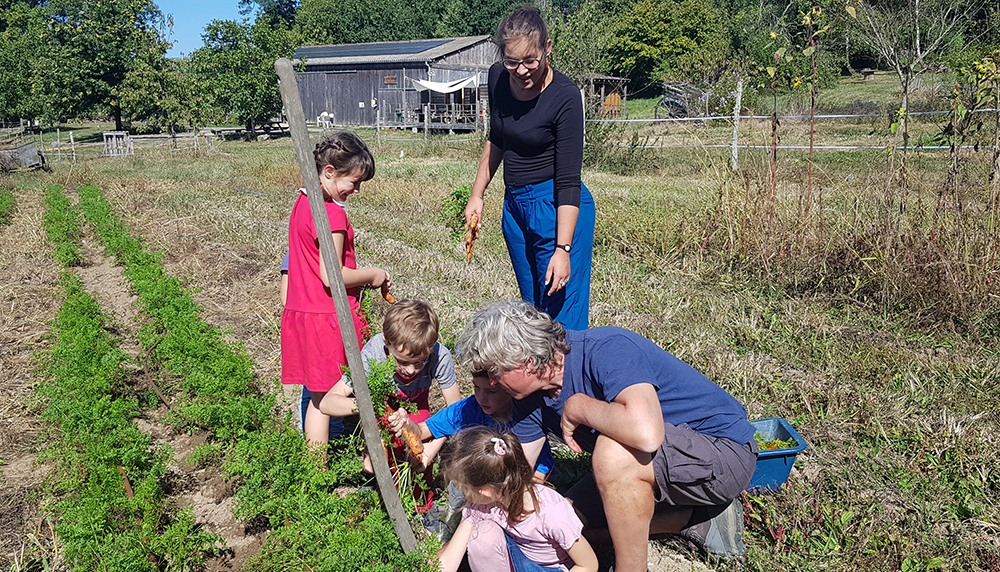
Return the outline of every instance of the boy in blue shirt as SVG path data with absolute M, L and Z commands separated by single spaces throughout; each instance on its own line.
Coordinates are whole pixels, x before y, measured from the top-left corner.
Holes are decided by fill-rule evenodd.
M 449 405 L 422 422 L 416 422 L 404 410 L 398 410 L 388 418 L 389 428 L 401 439 L 403 428 L 407 427 L 422 440 L 426 442 L 420 459 L 421 465 L 413 468 L 420 470 L 430 466 L 448 436 L 454 435 L 465 428 L 473 426 L 486 426 L 502 431 L 510 431 L 513 426 L 513 401 L 510 395 L 502 388 L 491 383 L 485 370 L 473 374 L 472 381 L 475 388 L 474 394 Z M 540 483 L 545 481 L 553 466 L 553 459 L 550 447 L 547 442 L 543 446 L 535 466 L 535 480 Z
M 473 373 L 474 394 L 449 405 L 422 422 L 418 423 L 400 409 L 388 418 L 389 428 L 401 439 L 403 428 L 407 427 L 423 441 L 427 441 L 418 464 L 414 462 L 414 471 L 428 469 L 447 438 L 468 427 L 475 426 L 486 426 L 502 431 L 510 431 L 513 426 L 513 399 L 504 389 L 491 383 L 485 370 Z M 448 492 L 448 510 L 439 520 L 445 524 L 439 535 L 442 542 L 447 542 L 461 519 L 461 510 L 466 501 L 458 489 L 449 483 Z M 554 463 L 550 447 L 546 440 L 535 464 L 534 481 L 544 483 L 552 469 Z M 433 518 L 423 520 L 428 529 L 436 532 L 439 527 Z

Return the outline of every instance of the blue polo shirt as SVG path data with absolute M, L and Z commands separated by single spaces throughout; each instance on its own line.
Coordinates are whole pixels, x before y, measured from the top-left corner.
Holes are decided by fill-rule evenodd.
M 566 342 L 571 348 L 565 357 L 562 390 L 555 400 L 539 392 L 514 402 L 514 433 L 524 443 L 533 442 L 550 432 L 561 438 L 560 420 L 565 402 L 572 394 L 581 393 L 608 403 L 613 402 L 620 392 L 634 384 L 649 383 L 656 389 L 664 421 L 676 425 L 686 424 L 693 430 L 716 437 L 725 437 L 742 444 L 753 441 L 755 429 L 748 421 L 746 409 L 731 395 L 690 366 L 639 334 L 617 327 L 600 327 L 580 331 L 566 330 Z M 589 427 L 580 426 L 573 437 L 584 450 L 593 452 L 598 433 Z
M 485 426 L 503 432 L 512 430 L 510 424 L 499 425 L 490 415 L 485 414 L 474 396 L 469 396 L 454 403 L 440 410 L 429 418 L 425 422 L 433 437 L 437 438 L 451 436 L 468 427 L 475 426 Z M 549 474 L 553 465 L 553 459 L 549 443 L 546 441 L 537 461 L 535 469 L 544 474 Z

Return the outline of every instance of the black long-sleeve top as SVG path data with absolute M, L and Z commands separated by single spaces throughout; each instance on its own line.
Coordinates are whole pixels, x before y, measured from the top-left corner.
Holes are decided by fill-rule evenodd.
M 553 80 L 537 97 L 529 101 L 517 101 L 510 92 L 509 73 L 499 62 L 489 69 L 488 90 L 490 101 L 490 142 L 503 151 L 504 179 L 505 186 L 522 186 L 554 179 L 555 195 L 554 199 L 557 206 L 565 205 L 580 206 L 581 176 L 584 136 L 584 121 L 582 97 L 576 85 L 562 73 L 553 70 Z

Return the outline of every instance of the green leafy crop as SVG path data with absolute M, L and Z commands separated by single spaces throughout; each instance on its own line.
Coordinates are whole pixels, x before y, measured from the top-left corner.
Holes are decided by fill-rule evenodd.
M 45 191 L 45 201 L 46 209 L 42 219 L 45 225 L 47 238 L 56 244 L 55 260 L 66 268 L 80 264 L 80 255 L 78 251 L 81 244 L 82 233 L 80 227 L 80 214 L 65 195 L 62 185 L 52 185 Z

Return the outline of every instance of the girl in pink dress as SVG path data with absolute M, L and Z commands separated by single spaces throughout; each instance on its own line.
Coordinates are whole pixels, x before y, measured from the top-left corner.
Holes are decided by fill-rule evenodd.
M 597 572 L 598 560 L 590 544 L 582 535 L 582 524 L 572 505 L 553 489 L 532 482 L 532 470 L 516 437 L 484 426 L 476 426 L 463 430 L 449 440 L 449 453 L 444 459 L 444 475 L 465 495 L 466 503 L 462 513 L 462 520 L 452 538 L 438 555 L 442 572 L 453 572 L 457 570 L 467 550 L 472 572 L 498 571 L 531 572 L 547 571 Z
M 341 381 L 347 360 L 326 268 L 320 255 L 318 237 L 305 190 L 301 190 L 293 208 L 289 225 L 289 259 L 287 297 L 281 321 L 282 384 L 301 384 L 312 393 L 304 421 L 304 430 L 307 441 L 318 448 L 324 448 L 328 440 L 330 417 L 321 412 L 319 406 L 329 391 Z M 374 176 L 374 159 L 364 142 L 351 132 L 339 132 L 317 144 L 314 154 L 332 234 L 359 342 L 367 324 L 360 312 L 359 289 L 365 287 L 380 288 L 384 283 L 391 286 L 391 277 L 385 270 L 378 268 L 357 268 L 354 243 L 354 231 L 344 209 L 348 197 L 359 191 L 361 182 L 369 180 Z

